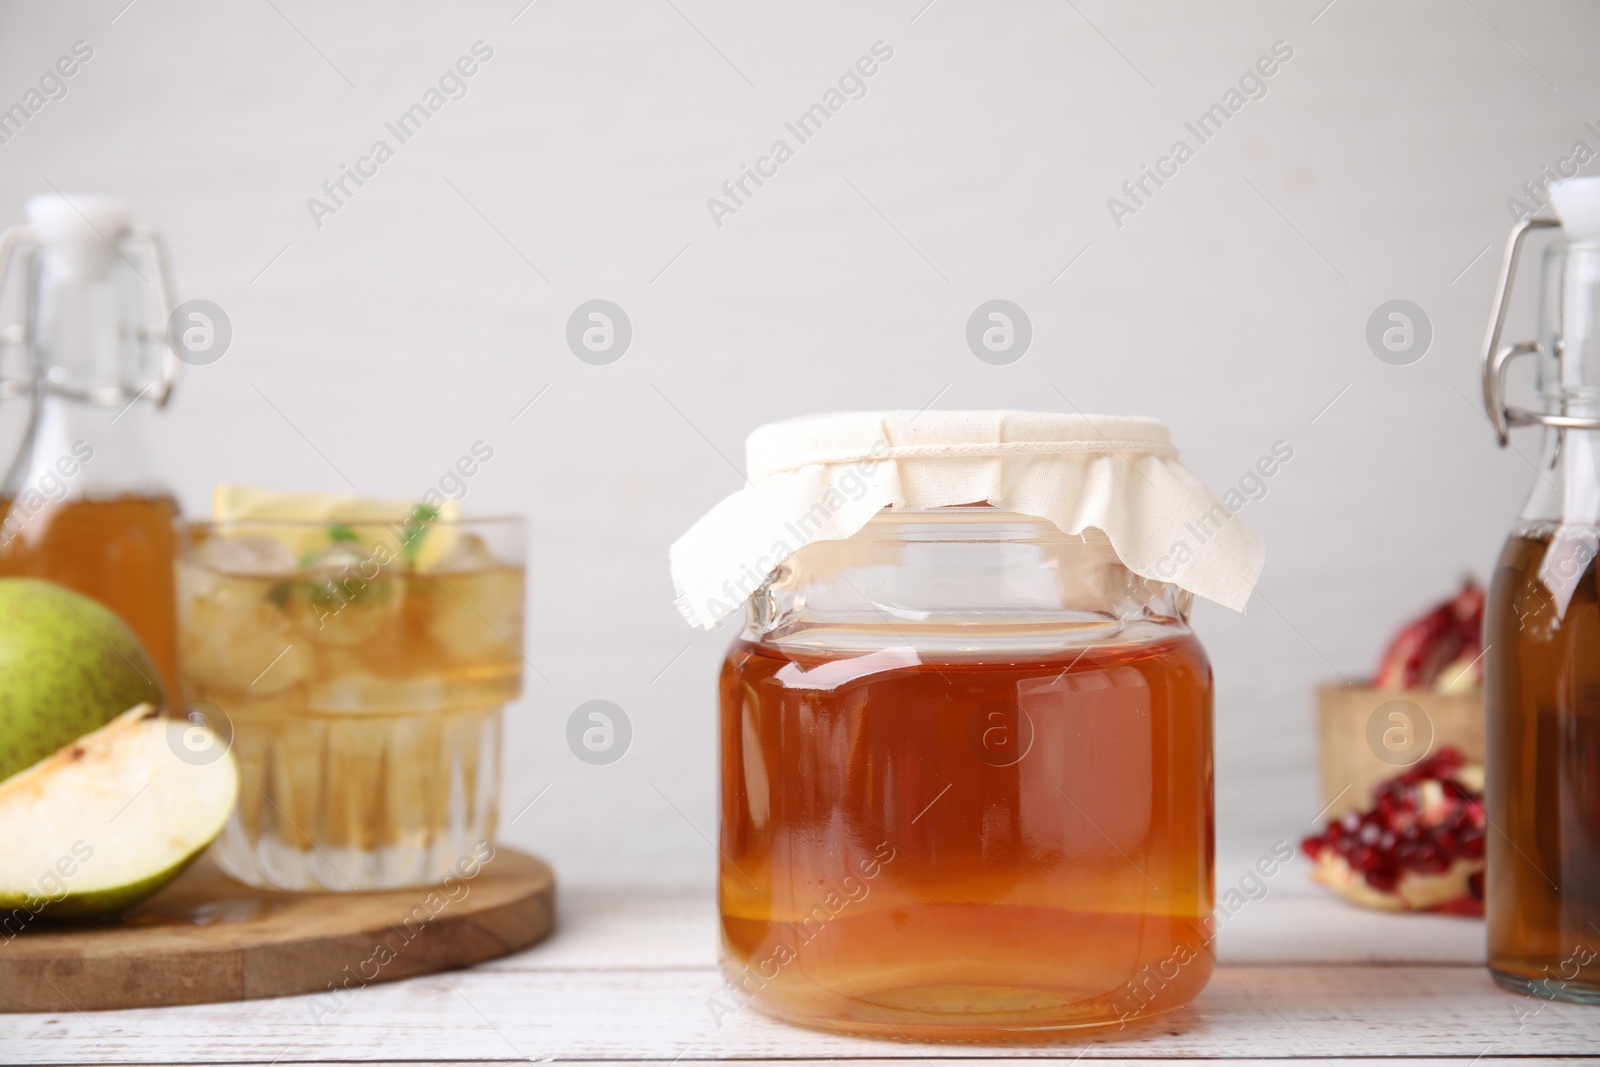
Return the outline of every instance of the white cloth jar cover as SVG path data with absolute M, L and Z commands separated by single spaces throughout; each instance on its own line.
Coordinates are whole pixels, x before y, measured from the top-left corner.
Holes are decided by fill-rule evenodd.
M 719 503 L 671 546 L 670 561 L 680 611 L 693 624 L 709 629 L 740 606 L 774 568 L 809 542 L 849 538 L 884 507 L 911 510 L 982 503 L 1047 520 L 1069 535 L 1097 529 L 1106 536 L 1123 564 L 1139 576 L 1170 583 L 1235 610 L 1243 610 L 1265 559 L 1261 539 L 1234 517 L 1233 510 L 1179 464 L 1166 427 L 1156 419 L 1013 411 L 949 411 L 838 412 L 760 426 L 747 438 L 747 486 Z

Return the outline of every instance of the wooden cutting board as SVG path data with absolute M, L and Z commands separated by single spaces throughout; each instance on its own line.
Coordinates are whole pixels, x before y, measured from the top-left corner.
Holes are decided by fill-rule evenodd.
M 554 876 L 542 860 L 501 847 L 472 877 L 441 887 L 344 894 L 295 894 L 256 889 L 227 879 L 206 856 L 158 894 L 115 921 L 66 924 L 35 920 L 8 941 L 0 940 L 0 1012 L 66 1012 L 230 1001 L 303 993 L 322 993 L 331 1012 L 349 999 L 344 990 L 478 963 L 526 948 L 549 934 L 554 922 Z

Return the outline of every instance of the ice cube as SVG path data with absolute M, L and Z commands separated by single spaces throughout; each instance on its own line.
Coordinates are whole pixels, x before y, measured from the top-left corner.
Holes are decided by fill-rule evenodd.
M 309 652 L 280 606 L 273 601 L 271 590 L 284 584 L 255 577 L 225 576 L 187 564 L 178 568 L 180 666 L 186 680 L 208 691 L 221 690 L 263 696 L 283 691 L 303 679 L 309 666 Z
M 441 536 L 448 532 L 453 536 L 450 545 L 438 556 L 419 569 L 427 573 L 462 573 L 488 570 L 497 566 L 497 561 L 489 547 L 481 537 L 473 534 L 460 534 L 440 528 L 429 531 L 429 536 Z
M 272 537 L 261 535 L 214 536 L 201 543 L 195 550 L 194 557 L 199 564 L 218 573 L 245 575 L 284 575 L 295 571 L 295 560 L 289 549 Z
M 437 581 L 427 628 L 435 641 L 454 656 L 476 661 L 514 660 L 521 657 L 524 595 L 522 573 L 509 567 L 472 573 L 442 576 Z
M 353 544 L 334 544 L 317 551 L 307 563 L 303 580 L 296 585 L 297 616 L 306 639 L 321 645 L 347 647 L 373 641 L 398 640 L 406 585 L 398 575 L 398 562 L 377 553 L 365 553 Z
M 374 573 L 381 565 L 382 559 L 370 552 L 364 551 L 356 544 L 351 542 L 336 542 L 323 547 L 310 554 L 303 562 L 305 569 L 315 571 L 352 571 L 365 567 L 364 573 Z

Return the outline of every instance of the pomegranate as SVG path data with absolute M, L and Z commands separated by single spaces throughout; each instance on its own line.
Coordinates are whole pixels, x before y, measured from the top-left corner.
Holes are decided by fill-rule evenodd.
M 1430 911 L 1482 916 L 1486 817 L 1482 805 L 1483 768 L 1467 763 L 1459 750 L 1446 746 L 1377 788 L 1370 810 L 1349 813 L 1330 823 L 1324 832 L 1304 839 L 1301 847 L 1315 863 L 1314 880 L 1360 905 L 1390 911 Z
M 1410 689 L 1440 687 L 1451 691 L 1475 687 L 1482 679 L 1480 652 L 1485 596 L 1483 589 L 1470 576 L 1455 596 L 1404 625 L 1391 641 L 1382 658 L 1374 682 L 1375 687 L 1386 689 Z

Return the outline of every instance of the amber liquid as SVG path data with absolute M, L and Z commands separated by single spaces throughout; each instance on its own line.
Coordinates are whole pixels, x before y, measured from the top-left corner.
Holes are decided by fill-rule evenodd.
M 1595 560 L 1600 531 L 1569 526 L 1514 535 L 1503 549 L 1489 597 L 1486 617 L 1487 781 L 1488 844 L 1487 907 L 1490 964 L 1501 983 L 1545 997 L 1600 1000 L 1600 589 Z
M 0 576 L 30 576 L 48 579 L 97 600 L 119 615 L 136 633 L 160 673 L 169 701 L 177 699 L 178 689 L 174 567 L 176 502 L 170 497 L 120 496 L 63 500 L 49 504 L 30 515 L 11 517 L 14 500 L 0 500 L 0 510 L 9 520 L 0 536 Z
M 889 651 L 867 657 L 788 652 L 742 640 L 730 650 L 721 678 L 722 794 L 720 898 L 726 980 L 768 1013 L 803 1024 L 890 1037 L 951 1040 L 1029 1039 L 1054 1030 L 1135 1021 L 1178 1007 L 1200 992 L 1212 972 L 1213 847 L 1210 666 L 1198 642 L 1187 634 L 1146 644 L 1092 646 L 1044 656 L 917 656 Z

